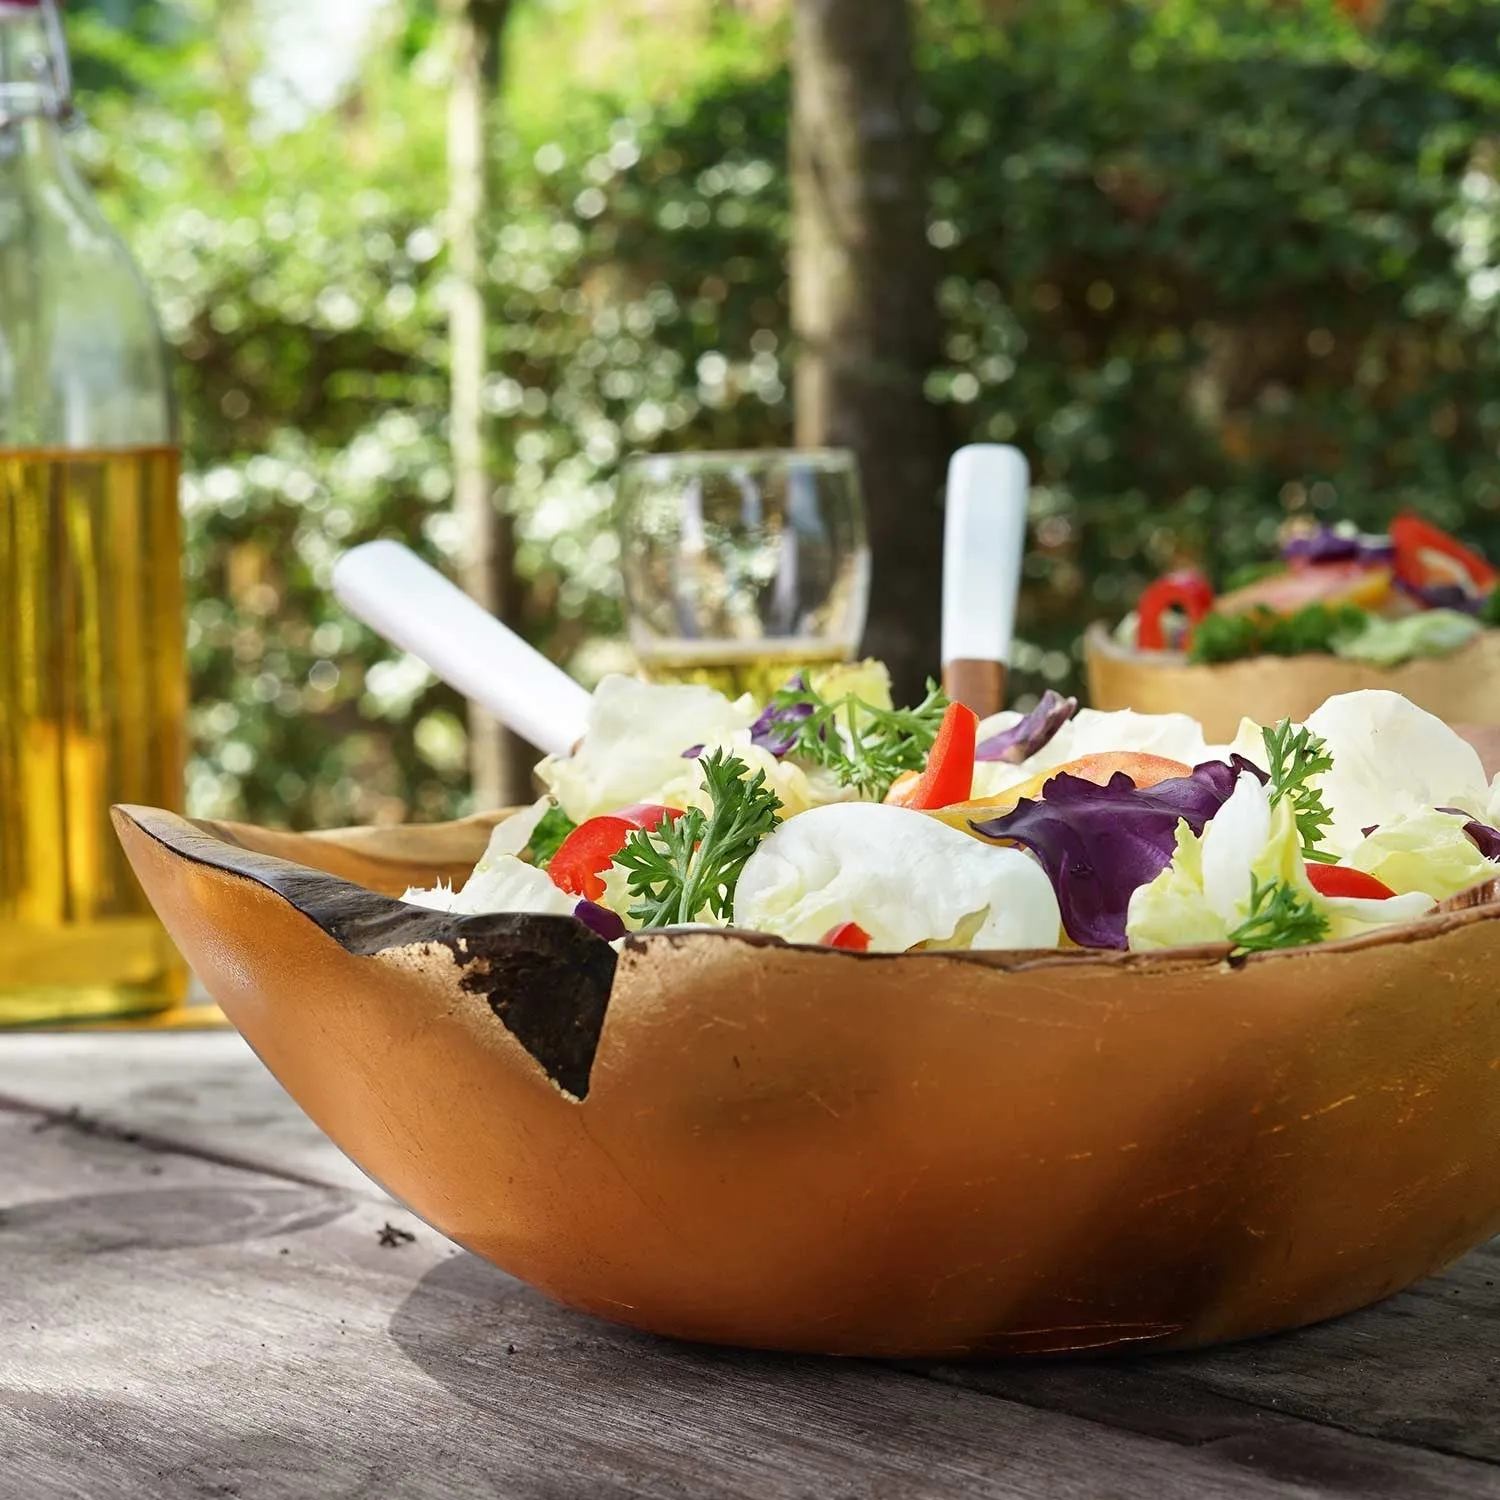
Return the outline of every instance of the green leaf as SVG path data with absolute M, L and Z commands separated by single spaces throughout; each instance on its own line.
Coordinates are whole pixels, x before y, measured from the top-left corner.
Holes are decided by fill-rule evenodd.
M 1290 615 L 1280 615 L 1265 606 L 1240 613 L 1211 613 L 1197 626 L 1189 653 L 1190 661 L 1202 663 L 1224 662 L 1260 655 L 1290 656 L 1332 653 L 1337 643 L 1355 637 L 1366 627 L 1371 617 L 1355 606 L 1310 604 Z
M 531 864 L 542 870 L 547 869 L 564 840 L 573 832 L 577 825 L 558 806 L 552 806 L 545 812 L 533 831 L 525 856 Z

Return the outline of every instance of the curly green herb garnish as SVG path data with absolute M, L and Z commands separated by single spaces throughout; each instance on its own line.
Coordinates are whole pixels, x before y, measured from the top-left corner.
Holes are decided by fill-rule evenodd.
M 1329 925 L 1327 918 L 1316 909 L 1309 895 L 1284 882 L 1273 880 L 1262 883 L 1252 874 L 1250 907 L 1248 917 L 1228 935 L 1236 955 L 1307 945 L 1320 941 L 1326 936 Z
M 795 724 L 795 737 L 788 753 L 798 760 L 830 770 L 840 783 L 870 800 L 883 800 L 897 776 L 906 771 L 919 771 L 924 768 L 949 701 L 937 686 L 929 681 L 924 701 L 913 709 L 879 709 L 852 695 L 831 700 L 798 683 L 775 694 L 773 709 L 788 709 L 807 704 L 813 711 Z
M 630 909 L 630 916 L 649 928 L 676 925 L 708 919 L 729 920 L 737 878 L 750 855 L 780 819 L 781 802 L 769 787 L 763 770 L 746 780 L 746 763 L 721 749 L 699 759 L 706 789 L 714 807 L 710 814 L 696 808 L 653 829 L 632 832 L 613 863 L 627 872 L 627 889 L 636 902 Z
M 1337 863 L 1336 857 L 1320 851 L 1318 847 L 1332 820 L 1319 789 L 1310 784 L 1312 778 L 1332 769 L 1333 763 L 1324 741 L 1304 726 L 1293 728 L 1288 718 L 1275 725 L 1263 728 L 1262 732 L 1269 763 L 1269 797 L 1272 808 L 1285 798 L 1292 806 L 1305 860 L 1321 863 Z

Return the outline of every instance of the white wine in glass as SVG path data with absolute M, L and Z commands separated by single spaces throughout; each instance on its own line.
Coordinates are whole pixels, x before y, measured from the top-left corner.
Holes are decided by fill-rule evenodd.
M 653 679 L 707 683 L 733 697 L 747 691 L 762 702 L 799 671 L 852 658 L 863 632 L 868 600 L 869 554 L 855 459 L 847 452 L 831 450 L 679 454 L 631 458 L 621 475 L 619 515 L 623 573 L 631 644 L 645 674 Z

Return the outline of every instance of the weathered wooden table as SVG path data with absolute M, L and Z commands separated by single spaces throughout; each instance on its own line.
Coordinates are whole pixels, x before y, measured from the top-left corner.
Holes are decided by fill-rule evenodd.
M 327 1144 L 231 1033 L 0 1036 L 0 1500 L 214 1497 L 310 1500 L 456 1496 L 598 1500 L 619 1496 L 1066 1497 L 1500 1497 L 1500 1256 L 1494 1246 L 1381 1307 L 1302 1333 L 1202 1354 L 1121 1361 L 916 1366 L 779 1357 L 670 1344 L 570 1314 L 456 1248 L 392 1203 Z

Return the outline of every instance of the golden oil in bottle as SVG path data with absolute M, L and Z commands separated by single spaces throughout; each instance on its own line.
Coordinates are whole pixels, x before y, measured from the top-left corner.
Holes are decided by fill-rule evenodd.
M 108 807 L 120 801 L 181 809 L 186 700 L 177 451 L 173 446 L 112 449 L 0 449 L 0 1026 L 125 1015 L 162 1009 L 183 997 L 186 970 L 138 887 L 111 827 Z

